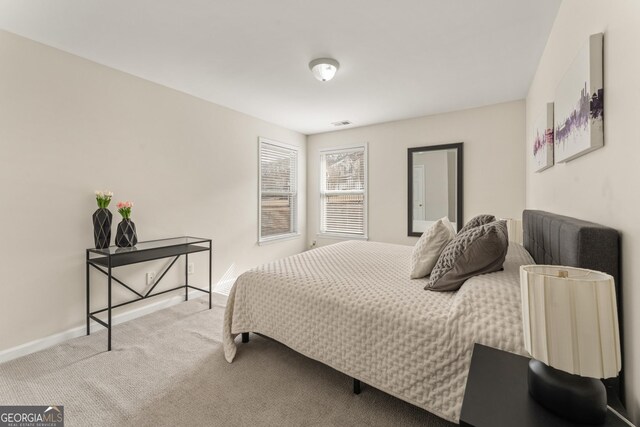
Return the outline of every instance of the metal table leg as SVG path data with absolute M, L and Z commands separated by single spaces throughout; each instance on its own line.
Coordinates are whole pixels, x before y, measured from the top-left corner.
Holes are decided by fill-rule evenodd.
M 90 277 L 89 250 L 86 253 L 86 324 L 87 322 L 86 329 L 86 335 L 90 335 Z
M 188 301 L 188 279 L 189 271 L 188 273 L 189 265 L 189 257 L 187 252 L 185 255 L 185 301 Z
M 112 318 L 112 273 L 111 258 L 109 255 L 108 264 L 108 351 L 111 351 L 111 340 Z

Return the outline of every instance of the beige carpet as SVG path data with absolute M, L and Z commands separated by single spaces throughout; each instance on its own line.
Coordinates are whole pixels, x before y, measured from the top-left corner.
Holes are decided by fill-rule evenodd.
M 193 300 L 114 327 L 112 352 L 106 352 L 106 330 L 82 337 L 34 354 L 0 365 L 0 404 L 43 405 L 57 404 L 64 405 L 67 426 L 396 426 L 449 426 L 453 425 L 429 413 L 367 386 L 358 397 L 352 394 L 350 378 L 328 367 L 300 355 L 280 344 L 252 334 L 250 343 L 241 345 L 234 364 L 225 362 L 220 342 L 225 299 L 216 296 L 214 308 L 208 311 L 203 299 Z

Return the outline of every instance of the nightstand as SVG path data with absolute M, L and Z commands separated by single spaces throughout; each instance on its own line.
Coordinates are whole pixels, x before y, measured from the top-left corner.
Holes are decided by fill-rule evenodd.
M 460 425 L 471 427 L 576 427 L 581 425 L 569 422 L 548 411 L 529 396 L 527 377 L 528 358 L 482 345 L 476 344 L 474 348 L 460 418 Z M 611 427 L 615 426 L 626 427 L 633 426 L 609 410 L 606 421 L 602 426 Z

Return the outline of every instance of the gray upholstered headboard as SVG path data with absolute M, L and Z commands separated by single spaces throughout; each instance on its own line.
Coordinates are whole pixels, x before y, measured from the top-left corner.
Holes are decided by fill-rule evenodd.
M 620 236 L 618 231 L 612 228 L 573 218 L 542 211 L 532 210 L 524 210 L 523 215 L 523 240 L 524 246 L 532 256 L 537 264 L 563 265 L 589 269 L 605 272 L 614 277 L 616 288 L 620 333 L 621 346 L 623 345 L 622 298 L 622 291 L 620 271 Z M 622 371 L 620 375 L 619 396 L 624 397 L 624 385 Z
M 524 210 L 523 215 L 523 230 L 524 246 L 538 264 L 564 265 L 601 271 L 612 275 L 618 285 L 620 278 L 619 234 L 615 229 L 573 218 L 542 211 L 532 210 Z

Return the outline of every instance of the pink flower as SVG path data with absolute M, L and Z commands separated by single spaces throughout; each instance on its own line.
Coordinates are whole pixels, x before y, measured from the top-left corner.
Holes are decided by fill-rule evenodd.
M 129 201 L 119 201 L 117 205 L 118 211 L 122 216 L 125 219 L 129 219 L 131 215 L 131 210 L 133 206 L 133 202 Z

